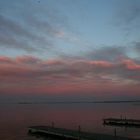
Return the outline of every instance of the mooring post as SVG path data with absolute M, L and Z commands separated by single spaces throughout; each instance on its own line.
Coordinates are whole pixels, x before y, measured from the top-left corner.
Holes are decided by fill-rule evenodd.
M 80 140 L 81 127 L 79 124 L 78 129 L 78 140 Z
M 116 138 L 116 127 L 114 130 L 114 135 Z
M 52 128 L 54 128 L 54 122 L 52 122 Z

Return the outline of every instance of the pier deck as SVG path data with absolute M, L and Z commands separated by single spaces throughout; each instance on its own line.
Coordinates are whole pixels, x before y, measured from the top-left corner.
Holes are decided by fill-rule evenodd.
M 117 125 L 129 127 L 140 127 L 140 120 L 129 119 L 123 118 L 125 119 L 111 118 L 105 118 L 107 119 L 103 119 L 104 126 L 105 125 Z
M 124 137 L 114 136 L 103 134 L 90 133 L 86 132 L 80 132 L 80 130 L 72 130 L 61 128 L 56 128 L 48 126 L 31 126 L 33 127 L 29 127 L 29 133 L 34 134 L 38 134 L 44 136 L 44 135 L 57 138 L 57 139 L 61 138 L 60 139 L 64 138 L 62 139 L 80 140 L 135 140 L 133 139 Z

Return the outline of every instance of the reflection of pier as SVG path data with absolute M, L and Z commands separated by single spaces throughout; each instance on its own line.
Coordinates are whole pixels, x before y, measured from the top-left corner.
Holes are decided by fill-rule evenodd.
M 29 127 L 29 134 L 33 134 L 33 135 L 49 137 L 51 138 L 51 137 L 58 140 L 59 139 L 76 140 L 117 140 L 115 139 L 120 140 L 131 140 L 133 139 L 122 137 L 120 137 L 113 134 L 113 137 L 112 135 L 102 134 L 90 133 L 86 132 L 82 132 L 80 126 L 79 126 L 77 130 L 72 130 L 61 128 L 57 128 L 53 126 L 52 127 L 48 126 L 31 126 L 33 127 Z
M 113 118 L 105 118 L 107 119 L 103 119 L 103 124 L 106 125 L 112 125 L 119 126 L 132 127 L 139 127 L 140 129 L 140 120 L 130 119 L 125 119 L 127 118 L 122 119 L 121 117 L 121 119 Z

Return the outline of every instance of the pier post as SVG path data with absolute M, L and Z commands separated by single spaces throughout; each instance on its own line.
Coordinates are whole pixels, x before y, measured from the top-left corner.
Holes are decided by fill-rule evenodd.
M 78 140 L 80 140 L 81 127 L 79 124 L 78 129 Z
M 53 129 L 54 127 L 54 123 L 53 121 L 51 126 L 52 126 Z
M 116 138 L 116 127 L 114 130 L 114 135 Z

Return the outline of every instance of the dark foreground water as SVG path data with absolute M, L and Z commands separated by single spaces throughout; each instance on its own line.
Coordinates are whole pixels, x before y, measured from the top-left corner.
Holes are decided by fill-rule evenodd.
M 103 126 L 102 123 L 102 119 L 106 117 L 121 117 L 119 116 L 135 119 L 140 119 L 140 105 L 135 105 L 131 103 L 112 103 L 114 104 L 108 103 L 93 103 L 85 104 L 79 103 L 81 104 L 0 104 L 0 140 L 43 140 L 44 138 L 38 138 L 33 136 L 29 136 L 27 133 L 28 131 L 27 127 L 34 125 L 50 125 L 53 121 L 56 127 L 62 127 L 72 129 L 77 129 L 79 124 L 80 124 L 83 131 L 93 132 L 104 133 L 113 135 L 114 127 L 108 126 Z M 140 138 L 140 128 L 124 128 L 116 127 L 117 131 L 117 135 L 131 137 L 136 138 Z

